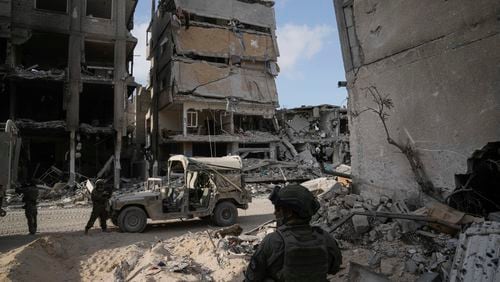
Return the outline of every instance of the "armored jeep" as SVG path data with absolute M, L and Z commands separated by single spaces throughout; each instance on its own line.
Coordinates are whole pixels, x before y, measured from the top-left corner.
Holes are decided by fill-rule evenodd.
M 231 156 L 215 158 L 195 158 L 178 155 L 171 157 L 168 161 L 168 168 L 165 184 L 163 178 L 149 179 L 146 184 L 146 190 L 136 193 L 111 197 L 109 206 L 112 221 L 124 232 L 141 232 L 146 228 L 148 218 L 152 220 L 166 220 L 198 217 L 204 219 L 211 219 L 217 226 L 228 226 L 235 223 L 238 215 L 237 208 L 247 209 L 252 197 L 244 187 L 244 181 L 241 173 L 242 163 L 240 156 Z

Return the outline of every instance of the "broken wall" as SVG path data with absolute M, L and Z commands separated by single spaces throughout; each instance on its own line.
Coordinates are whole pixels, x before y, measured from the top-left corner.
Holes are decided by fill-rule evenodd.
M 278 97 L 276 89 L 276 85 L 273 77 L 268 75 L 264 72 L 260 72 L 241 68 L 230 68 L 226 66 L 211 64 L 204 61 L 177 61 L 173 63 L 173 78 L 175 81 L 175 85 L 178 93 L 186 93 L 200 95 L 206 97 L 223 99 L 232 97 L 253 102 L 278 104 Z
M 416 149 L 426 172 L 435 186 L 450 190 L 454 185 L 454 174 L 465 172 L 467 156 L 488 142 L 500 140 L 500 81 L 500 68 L 498 16 L 499 2 L 494 0 L 472 1 L 359 1 L 336 0 L 335 4 L 340 37 L 343 49 L 344 65 L 347 73 L 350 111 L 360 115 L 351 115 L 351 131 L 352 171 L 355 185 L 363 193 L 391 194 L 395 193 L 403 195 L 417 193 L 418 187 L 406 158 L 394 147 L 388 144 L 384 129 L 376 114 L 361 111 L 376 106 L 366 88 L 374 87 L 383 95 L 391 98 L 395 107 L 388 112 L 387 126 L 392 138 L 403 145 L 412 144 Z

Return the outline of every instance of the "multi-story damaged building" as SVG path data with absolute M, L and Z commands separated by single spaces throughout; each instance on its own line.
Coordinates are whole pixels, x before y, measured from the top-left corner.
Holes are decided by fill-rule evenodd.
M 351 131 L 352 173 L 354 183 L 361 193 L 406 196 L 426 192 L 422 187 L 444 190 L 445 194 L 455 188 L 455 175 L 467 172 L 467 160 L 475 150 L 483 148 L 487 143 L 500 140 L 500 57 L 499 2 L 494 0 L 472 1 L 414 1 L 410 0 L 392 1 L 334 0 L 347 80 Z M 385 124 L 376 112 L 383 109 Z M 390 142 L 400 144 L 402 150 L 387 141 L 390 135 Z
M 290 150 L 287 150 L 285 144 L 292 144 L 294 148 L 297 152 L 308 150 L 315 154 L 319 161 L 330 164 L 335 167 L 341 164 L 350 164 L 349 132 L 347 108 L 330 105 L 319 105 L 317 106 L 304 106 L 297 108 L 279 110 L 277 116 L 281 128 L 287 138 L 283 138 L 278 151 L 280 159 L 291 159 Z
M 151 62 L 150 87 L 152 98 L 152 108 L 147 117 L 147 123 L 150 128 L 152 149 L 157 159 L 164 162 L 170 154 L 181 153 L 198 156 L 219 156 L 231 153 L 243 153 L 255 151 L 268 151 L 270 155 L 276 149 L 278 137 L 266 133 L 274 129 L 277 124 L 274 118 L 275 110 L 278 106 L 278 97 L 274 79 L 278 73 L 277 58 L 279 54 L 275 34 L 276 24 L 272 1 L 214 0 L 210 1 L 200 0 L 163 0 L 157 4 L 153 1 L 152 20 L 148 30 L 149 58 Z
M 126 125 L 125 108 L 126 99 L 134 90 L 135 84 L 132 74 L 133 51 L 137 41 L 129 32 L 133 27 L 133 15 L 138 0 L 1 0 L 0 5 L 0 120 L 13 119 L 19 128 L 23 143 L 21 155 L 20 174 L 24 180 L 39 176 L 52 167 L 57 171 L 69 171 L 68 182 L 72 185 L 79 174 L 93 178 L 108 159 L 114 159 L 115 185 L 119 182 L 121 147 Z

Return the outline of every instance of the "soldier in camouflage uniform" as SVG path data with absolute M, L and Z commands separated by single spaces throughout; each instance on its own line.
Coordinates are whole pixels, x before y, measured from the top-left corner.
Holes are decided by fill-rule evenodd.
M 37 208 L 38 188 L 34 184 L 30 183 L 26 183 L 17 189 L 17 193 L 23 194 L 23 200 L 24 204 L 23 208 L 25 209 L 25 213 L 27 220 L 30 235 L 34 235 L 37 230 Z
M 308 223 L 319 208 L 319 203 L 308 189 L 300 185 L 289 185 L 281 189 L 277 186 L 269 198 L 275 206 L 275 213 L 277 224 L 277 230 L 265 237 L 252 257 L 245 275 L 245 281 L 327 281 L 327 275 L 338 272 L 343 259 L 336 241 L 330 234 L 318 227 L 313 227 Z
M 111 191 L 105 188 L 104 180 L 100 179 L 95 182 L 95 189 L 92 191 L 91 196 L 93 207 L 91 215 L 89 220 L 85 228 L 85 233 L 87 236 L 89 228 L 92 228 L 97 218 L 101 219 L 100 220 L 100 226 L 103 232 L 107 232 L 107 228 L 106 221 L 108 217 L 106 207 L 107 203 L 111 196 Z

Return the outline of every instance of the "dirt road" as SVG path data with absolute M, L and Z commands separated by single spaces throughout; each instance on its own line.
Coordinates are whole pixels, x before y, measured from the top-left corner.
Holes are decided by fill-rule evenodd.
M 67 209 L 59 208 L 51 209 L 49 208 L 39 209 L 38 218 L 38 232 L 36 236 L 26 235 L 28 232 L 26 220 L 23 210 L 9 212 L 7 216 L 0 219 L 0 253 L 4 253 L 15 248 L 22 246 L 44 235 L 73 236 L 83 236 L 83 229 L 90 215 L 91 208 L 73 208 Z M 112 232 L 107 234 L 101 233 L 97 221 L 90 233 L 91 240 L 100 240 L 108 243 L 109 247 L 117 247 L 132 244 L 143 241 L 164 240 L 184 234 L 188 232 L 195 232 L 207 229 L 214 229 L 215 227 L 204 221 L 194 219 L 186 221 L 150 222 L 144 233 L 138 234 L 119 233 L 117 229 L 109 222 L 108 224 Z M 269 200 L 260 198 L 256 198 L 250 205 L 248 210 L 238 210 L 239 214 L 238 224 L 242 226 L 244 230 L 248 230 L 268 220 L 273 218 L 273 208 Z

